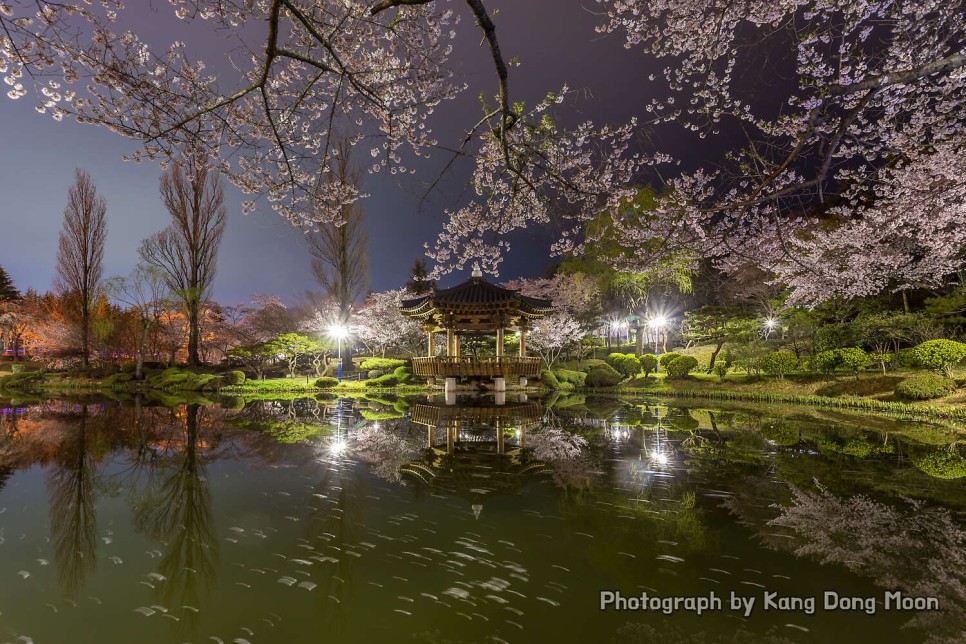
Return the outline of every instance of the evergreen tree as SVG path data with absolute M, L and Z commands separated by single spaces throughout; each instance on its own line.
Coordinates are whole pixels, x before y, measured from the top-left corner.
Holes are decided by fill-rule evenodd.
M 433 291 L 436 287 L 436 281 L 428 278 L 428 272 L 424 260 L 419 257 L 414 263 L 411 269 L 411 276 L 409 281 L 407 282 L 406 287 L 409 291 L 418 295 L 422 295 Z
M 0 265 L 0 302 L 14 301 L 15 300 L 20 299 L 20 293 L 14 285 L 12 279 L 4 268 Z

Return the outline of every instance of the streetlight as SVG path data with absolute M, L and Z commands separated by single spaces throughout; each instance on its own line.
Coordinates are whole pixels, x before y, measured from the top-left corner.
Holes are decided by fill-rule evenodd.
M 660 336 L 662 328 L 667 325 L 667 320 L 663 315 L 659 315 L 649 320 L 649 325 L 654 331 L 654 351 L 656 356 L 660 356 L 658 349 L 658 340 Z M 655 368 L 655 372 L 657 372 L 657 368 Z
M 778 321 L 772 318 L 768 318 L 765 322 L 765 330 L 764 339 L 767 340 L 771 331 L 778 325 Z
M 347 329 L 341 325 L 335 325 L 329 328 L 329 332 L 331 336 L 337 339 L 338 345 L 338 358 L 337 379 L 340 384 L 341 382 L 342 372 L 341 343 L 343 339 L 347 337 L 348 333 Z

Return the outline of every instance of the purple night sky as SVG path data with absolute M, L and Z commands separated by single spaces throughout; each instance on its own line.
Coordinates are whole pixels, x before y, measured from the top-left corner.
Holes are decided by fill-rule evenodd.
M 136 263 L 139 240 L 167 225 L 169 219 L 158 198 L 159 167 L 151 162 L 140 165 L 120 160 L 137 146 L 105 129 L 65 121 L 60 123 L 36 113 L 30 97 L 18 101 L 0 100 L 0 121 L 3 137 L 0 173 L 0 216 L 4 240 L 0 260 L 20 288 L 49 289 L 66 194 L 76 166 L 87 168 L 108 204 L 109 233 L 104 276 L 127 274 Z M 625 50 L 620 35 L 602 36 L 594 32 L 596 4 L 564 3 L 552 0 L 491 3 L 505 58 L 519 57 L 521 65 L 510 70 L 511 100 L 531 103 L 566 84 L 582 93 L 572 117 L 574 122 L 584 118 L 619 123 L 638 113 L 649 94 L 647 75 L 659 69 L 644 69 L 647 60 L 640 53 Z M 432 181 L 446 157 L 441 151 L 402 184 L 387 175 L 366 175 L 364 189 L 372 195 L 364 204 L 370 239 L 371 288 L 376 291 L 399 287 L 406 281 L 411 263 L 423 253 L 422 243 L 434 239 L 443 219 L 442 208 L 455 205 L 471 168 L 465 163 L 444 180 L 441 193 L 421 202 L 424 182 Z M 224 304 L 248 302 L 253 294 L 278 294 L 287 300 L 316 287 L 310 273 L 310 259 L 300 233 L 262 204 L 255 215 L 241 214 L 241 192 L 229 184 L 226 201 L 230 218 L 219 258 L 213 297 Z M 451 64 L 470 87 L 456 100 L 438 107 L 433 129 L 444 146 L 459 140 L 464 128 L 479 117 L 479 92 L 495 93 L 497 81 L 488 55 L 470 18 L 464 15 Z M 210 42 L 211 34 L 194 25 L 188 31 L 165 2 L 129 2 L 123 26 L 132 28 L 156 46 L 183 39 L 204 59 L 219 44 Z M 552 231 L 532 231 L 511 237 L 514 249 L 501 267 L 501 279 L 538 275 L 551 260 L 547 255 Z M 453 274 L 443 284 L 464 278 Z

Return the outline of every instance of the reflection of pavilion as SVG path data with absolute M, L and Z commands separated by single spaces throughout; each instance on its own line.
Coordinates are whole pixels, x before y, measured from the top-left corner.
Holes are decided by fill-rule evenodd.
M 504 390 L 506 377 L 536 377 L 540 373 L 541 358 L 526 356 L 527 334 L 534 322 L 551 311 L 551 302 L 522 295 L 518 292 L 486 282 L 475 266 L 472 277 L 463 283 L 448 289 L 436 290 L 426 296 L 402 302 L 401 314 L 420 322 L 428 336 L 428 356 L 412 358 L 415 375 L 437 378 L 445 378 L 447 391 L 455 389 L 457 379 L 462 377 L 493 378 L 496 390 Z M 461 354 L 460 339 L 462 335 L 490 334 L 496 335 L 495 356 L 465 356 Z M 506 331 L 519 334 L 518 356 L 506 356 L 504 352 L 504 335 Z M 446 332 L 446 351 L 444 356 L 436 356 L 436 332 Z
M 526 450 L 526 431 L 541 421 L 543 409 L 536 403 L 513 403 L 497 407 L 460 407 L 417 404 L 412 409 L 412 422 L 427 425 L 427 444 L 422 461 L 409 463 L 399 468 L 403 476 L 442 494 L 462 497 L 470 502 L 475 515 L 479 517 L 484 500 L 493 496 L 518 494 L 527 483 L 553 471 L 546 463 L 531 458 Z

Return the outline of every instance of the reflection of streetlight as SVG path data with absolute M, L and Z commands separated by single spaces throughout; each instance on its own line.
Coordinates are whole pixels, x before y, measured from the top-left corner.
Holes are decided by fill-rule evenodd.
M 329 330 L 331 337 L 336 338 L 338 343 L 338 357 L 337 380 L 341 383 L 342 370 L 341 351 L 341 342 L 348 334 L 347 329 L 341 325 L 333 325 Z
M 348 446 L 347 441 L 339 439 L 330 444 L 329 450 L 332 456 L 338 456 L 344 453 Z

